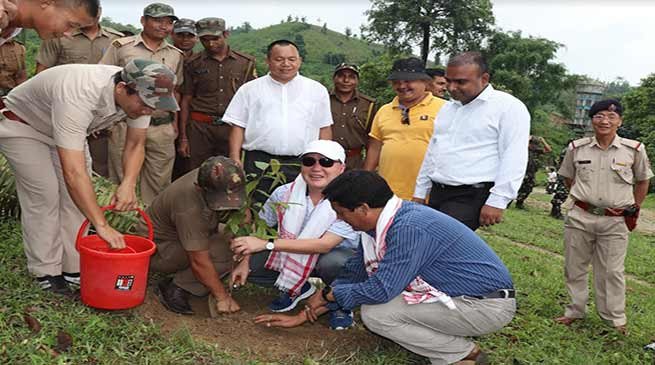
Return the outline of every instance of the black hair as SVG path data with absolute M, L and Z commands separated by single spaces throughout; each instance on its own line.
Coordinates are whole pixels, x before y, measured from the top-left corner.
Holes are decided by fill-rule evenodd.
M 380 208 L 385 206 L 388 200 L 392 198 L 394 194 L 388 184 L 381 176 L 374 172 L 363 170 L 351 170 L 345 172 L 337 177 L 332 181 L 323 189 L 322 193 L 326 199 L 352 211 L 365 203 L 371 208 Z
M 122 71 L 119 71 L 115 74 L 114 74 L 112 78 L 115 86 L 121 82 L 125 82 L 122 78 Z M 126 87 L 127 91 L 128 96 L 129 95 L 133 95 L 137 93 L 137 91 L 133 88 L 129 86 Z
M 272 51 L 272 49 L 276 46 L 288 46 L 290 45 L 294 47 L 299 53 L 299 49 L 297 45 L 293 42 L 289 40 L 283 39 L 278 40 L 274 41 L 267 46 L 267 58 L 270 58 Z
M 448 67 L 453 66 L 460 66 L 472 64 L 477 65 L 480 71 L 480 74 L 489 73 L 489 69 L 487 61 L 485 57 L 479 52 L 465 52 L 457 55 L 449 59 L 448 63 Z
M 426 69 L 426 71 L 427 74 L 432 77 L 437 77 L 435 76 L 443 77 L 445 76 L 445 72 L 443 69 L 439 68 L 430 68 Z
M 73 7 L 85 7 L 87 14 L 93 18 L 95 18 L 98 16 L 100 9 L 100 4 L 99 0 L 64 0 L 62 2 L 64 6 L 72 8 Z

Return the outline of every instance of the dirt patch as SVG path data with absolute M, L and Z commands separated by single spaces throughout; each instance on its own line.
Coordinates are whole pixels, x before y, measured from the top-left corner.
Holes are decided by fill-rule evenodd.
M 302 364 L 305 358 L 310 357 L 318 361 L 328 358 L 333 361 L 346 362 L 357 353 L 361 351 L 372 351 L 381 346 L 389 346 L 388 342 L 366 330 L 356 315 L 356 327 L 343 331 L 331 331 L 327 323 L 327 315 L 323 316 L 318 323 L 305 325 L 291 329 L 268 328 L 254 323 L 254 316 L 269 312 L 266 306 L 275 297 L 260 293 L 258 289 L 249 288 L 235 292 L 234 296 L 241 307 L 241 312 L 214 319 L 210 318 L 206 298 L 192 298 L 190 302 L 195 312 L 192 316 L 179 315 L 166 310 L 159 302 L 150 285 L 145 303 L 138 308 L 138 314 L 160 325 L 166 334 L 186 328 L 195 339 L 218 345 L 220 349 L 239 359 L 269 362 L 277 362 L 283 364 Z

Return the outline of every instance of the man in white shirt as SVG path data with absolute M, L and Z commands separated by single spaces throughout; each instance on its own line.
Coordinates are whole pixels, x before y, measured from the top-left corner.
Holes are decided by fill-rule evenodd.
M 269 162 L 272 158 L 287 164 L 292 163 L 297 165 L 297 157 L 303 153 L 306 144 L 317 139 L 332 139 L 331 125 L 333 124 L 328 91 L 322 84 L 298 74 L 302 61 L 295 43 L 287 40 L 277 40 L 268 45 L 266 61 L 269 68 L 269 74 L 245 84 L 237 90 L 224 115 L 223 120 L 232 125 L 229 157 L 236 161 L 241 161 L 241 152 L 245 149 L 244 168 L 246 174 L 262 172 L 254 166 L 256 161 Z M 298 174 L 299 167 L 285 165 L 282 169 L 290 183 Z M 264 181 L 259 186 L 260 190 L 269 191 L 271 181 Z M 260 193 L 256 198 L 263 203 L 267 198 Z
M 473 230 L 481 226 L 493 225 L 500 222 L 504 211 L 510 201 L 516 197 L 526 170 L 530 123 L 530 115 L 524 104 L 516 98 L 508 94 L 494 89 L 489 83 L 488 67 L 485 58 L 478 52 L 466 52 L 453 57 L 447 65 L 446 74 L 449 92 L 452 98 L 441 110 L 435 121 L 434 132 L 417 179 L 413 201 L 424 202 L 430 193 L 428 205 L 459 220 Z
M 178 107 L 174 97 L 175 75 L 165 66 L 152 61 L 133 60 L 123 68 L 117 66 L 72 64 L 49 68 L 11 91 L 8 96 L 0 101 L 0 151 L 6 158 L 15 174 L 17 191 L 20 204 L 24 245 L 28 269 L 43 289 L 62 294 L 71 294 L 68 283 L 79 283 L 79 256 L 75 248 L 76 233 L 85 217 L 93 224 L 99 236 L 113 248 L 125 248 L 124 236 L 110 227 L 98 205 L 90 176 L 91 162 L 86 141 L 87 136 L 108 128 L 127 117 L 128 128 L 123 165 L 126 175 L 111 200 L 117 211 L 132 210 L 136 205 L 135 185 L 143 162 L 146 130 L 150 122 L 150 115 L 156 110 L 176 111 Z

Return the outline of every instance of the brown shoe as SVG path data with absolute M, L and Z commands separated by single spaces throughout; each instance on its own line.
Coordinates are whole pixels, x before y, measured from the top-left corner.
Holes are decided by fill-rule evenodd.
M 628 336 L 629 335 L 629 331 L 628 330 L 627 325 L 623 325 L 619 326 L 615 326 L 615 328 L 618 332 L 624 336 Z
M 476 343 L 474 349 L 463 359 L 453 364 L 458 365 L 489 365 L 488 359 L 488 355 L 480 349 L 479 345 Z
M 566 326 L 570 326 L 572 323 L 580 319 L 578 318 L 574 318 L 563 316 L 561 317 L 555 318 L 554 321 L 558 323 Z

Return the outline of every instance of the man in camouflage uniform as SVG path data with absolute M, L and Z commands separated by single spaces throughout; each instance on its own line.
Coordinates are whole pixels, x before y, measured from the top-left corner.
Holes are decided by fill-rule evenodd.
M 171 37 L 174 46 L 182 51 L 184 55 L 184 61 L 187 62 L 194 54 L 193 49 L 198 40 L 195 21 L 190 19 L 181 18 L 174 23 L 173 30 Z
M 93 25 L 75 30 L 70 37 L 63 37 L 47 40 L 42 42 L 36 57 L 36 73 L 57 65 L 70 64 L 97 64 L 113 40 L 123 37 L 123 34 L 109 27 L 100 26 L 99 20 L 101 15 L 99 11 L 96 21 Z M 88 139 L 90 153 L 92 158 L 93 170 L 102 176 L 109 177 L 108 164 L 108 141 L 109 131 L 105 130 L 98 134 L 90 135 Z
M 27 80 L 27 75 L 25 61 L 25 47 L 13 38 L 0 46 L 0 97 L 5 96 L 15 87 Z
M 516 203 L 516 207 L 520 209 L 524 209 L 524 202 L 532 191 L 536 183 L 535 176 L 539 167 L 539 159 L 542 154 L 549 153 L 553 150 L 542 137 L 534 136 L 530 136 L 528 148 L 528 161 L 525 175 L 517 195 Z
M 342 63 L 335 68 L 333 76 L 334 87 L 330 94 L 330 103 L 333 122 L 332 128 L 333 140 L 339 143 L 346 150 L 347 162 L 347 169 L 363 168 L 363 150 L 368 140 L 372 120 L 376 112 L 375 99 L 360 93 L 357 88 L 359 80 L 359 67 L 352 64 Z
M 192 169 L 197 167 L 208 157 L 219 155 L 229 156 L 229 139 L 231 127 L 223 122 L 222 118 L 229 103 L 240 86 L 256 77 L 255 60 L 253 56 L 231 49 L 228 44 L 225 20 L 218 18 L 205 18 L 197 21 L 196 26 L 198 35 L 205 51 L 195 55 L 185 66 L 185 82 L 181 90 L 182 94 L 178 153 L 188 160 L 187 168 Z
M 157 3 L 152 3 L 145 8 L 141 21 L 144 30 L 138 35 L 114 40 L 99 63 L 122 66 L 134 58 L 149 59 L 164 64 L 174 71 L 177 77 L 178 86 L 183 82 L 183 53 L 165 40 L 171 33 L 174 21 L 178 19 L 174 14 L 173 8 L 168 5 Z M 143 202 L 147 205 L 170 183 L 175 155 L 175 147 L 174 143 L 177 133 L 177 113 L 167 112 L 157 112 L 152 115 L 152 120 L 147 135 L 145 160 L 140 176 L 140 191 Z M 126 126 L 123 122 L 112 129 L 112 133 L 109 140 L 109 171 L 111 179 L 118 183 L 123 177 L 121 162 L 123 158 L 122 149 L 125 139 Z
M 550 216 L 551 216 L 557 219 L 564 219 L 561 211 L 561 207 L 568 197 L 569 191 L 562 176 L 558 174 L 554 189 L 553 197 L 551 200 L 551 209 Z M 562 150 L 559 156 L 557 167 L 559 170 L 567 150 L 566 146 Z M 567 144 L 567 147 L 571 142 L 570 140 Z
M 158 196 L 146 210 L 152 221 L 157 251 L 151 259 L 150 269 L 154 271 L 173 274 L 173 279 L 166 278 L 158 284 L 158 295 L 161 303 L 168 309 L 174 312 L 184 314 L 194 314 L 188 302 L 189 293 L 198 296 L 211 295 L 210 302 L 218 313 L 238 312 L 239 306 L 231 297 L 222 284 L 220 278 L 231 271 L 233 265 L 229 239 L 223 231 L 225 226 L 218 224 L 225 223 L 232 210 L 241 208 L 245 201 L 245 177 L 242 169 L 234 161 L 222 156 L 208 158 L 201 166 L 189 172 L 175 181 Z M 136 228 L 139 233 L 146 233 L 147 229 L 143 222 Z
M 123 235 L 111 228 L 97 204 L 90 175 L 90 160 L 86 146 L 86 137 L 90 134 L 106 129 L 127 117 L 128 130 L 125 144 L 124 179 L 111 200 L 119 211 L 134 209 L 137 203 L 135 187 L 143 160 L 146 131 L 152 113 L 157 109 L 174 111 L 178 108 L 174 95 L 175 75 L 164 65 L 144 60 L 134 60 L 123 68 L 104 65 L 63 65 L 46 70 L 12 90 L 6 98 L 0 100 L 0 151 L 10 164 L 16 179 L 16 187 L 21 209 L 22 231 L 28 269 L 43 289 L 63 294 L 70 294 L 68 283 L 79 283 L 79 256 L 75 246 L 76 232 L 85 217 L 91 221 L 99 236 L 115 248 L 125 248 Z

